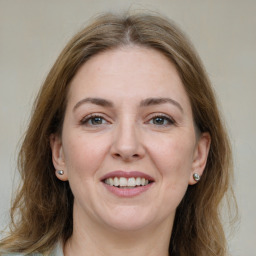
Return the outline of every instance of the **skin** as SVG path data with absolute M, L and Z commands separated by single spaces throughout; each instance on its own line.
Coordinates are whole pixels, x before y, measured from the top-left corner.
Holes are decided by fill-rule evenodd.
M 69 181 L 74 197 L 74 226 L 73 235 L 64 246 L 64 255 L 168 255 L 168 248 L 176 209 L 183 197 L 188 186 L 196 183 L 193 179 L 193 172 L 202 175 L 207 159 L 210 143 L 210 137 L 208 133 L 196 134 L 189 99 L 174 65 L 164 56 L 156 50 L 135 46 L 128 46 L 108 51 L 94 56 L 81 67 L 73 79 L 71 84 L 61 137 L 54 134 L 51 138 L 52 155 L 55 169 L 64 171 L 64 175 L 59 175 L 56 171 L 56 177 L 64 181 Z M 110 192 L 100 179 L 105 175 L 115 170 L 132 171 L 139 171 L 153 177 L 154 181 L 148 190 L 134 197 L 120 197 Z M 83 99 L 98 98 L 111 102 L 111 106 L 102 106 Z M 172 100 L 155 104 L 143 104 L 148 98 L 167 98 Z

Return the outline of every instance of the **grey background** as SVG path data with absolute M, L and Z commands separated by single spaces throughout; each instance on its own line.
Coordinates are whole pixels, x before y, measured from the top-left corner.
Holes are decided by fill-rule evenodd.
M 230 250 L 234 256 L 255 256 L 256 230 L 256 170 L 255 166 L 256 150 L 256 113 L 256 85 L 256 1 L 252 0 L 193 0 L 145 0 L 141 1 L 117 0 L 78 0 L 74 1 L 62 0 L 0 0 L 0 178 L 0 227 L 5 226 L 8 221 L 8 215 L 13 185 L 16 186 L 19 178 L 16 169 L 16 160 L 20 139 L 26 128 L 34 98 L 39 88 L 56 58 L 70 37 L 85 25 L 91 17 L 105 11 L 119 11 L 131 9 L 150 10 L 162 13 L 172 19 L 189 35 L 205 65 L 219 100 L 219 106 L 226 121 L 233 147 L 235 163 L 235 190 L 240 211 L 240 222 L 229 237 Z

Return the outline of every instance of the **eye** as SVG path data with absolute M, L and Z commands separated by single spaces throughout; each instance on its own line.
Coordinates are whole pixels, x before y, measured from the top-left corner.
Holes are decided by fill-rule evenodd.
M 152 117 L 149 121 L 149 123 L 154 125 L 161 126 L 165 126 L 172 125 L 176 122 L 173 119 L 167 116 L 163 115 L 159 115 Z
M 81 124 L 83 125 L 92 126 L 97 126 L 101 125 L 106 124 L 109 122 L 105 120 L 102 116 L 98 115 L 90 115 L 88 116 L 87 116 L 81 120 Z

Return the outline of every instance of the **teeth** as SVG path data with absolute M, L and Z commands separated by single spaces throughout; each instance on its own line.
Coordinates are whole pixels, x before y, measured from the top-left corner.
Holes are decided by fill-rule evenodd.
M 136 178 L 129 178 L 128 180 L 128 184 L 127 185 L 131 187 L 135 187 L 136 186 L 135 179 Z
M 120 182 L 119 184 L 119 180 L 116 176 L 114 179 L 114 183 L 111 185 L 118 186 L 119 186 Z
M 135 183 L 136 181 L 136 185 L 139 185 L 137 186 L 141 185 L 141 178 L 137 177 Z
M 122 187 L 127 186 L 128 183 L 126 178 L 122 177 L 119 179 L 119 186 Z
M 123 177 L 117 178 L 119 177 L 116 177 L 112 178 L 108 178 L 104 180 L 104 184 L 105 183 L 111 186 L 120 187 L 129 187 L 144 186 L 148 184 L 149 184 L 149 180 L 148 180 L 144 178 L 136 177 L 137 178 L 133 177 L 126 179 L 128 178 Z

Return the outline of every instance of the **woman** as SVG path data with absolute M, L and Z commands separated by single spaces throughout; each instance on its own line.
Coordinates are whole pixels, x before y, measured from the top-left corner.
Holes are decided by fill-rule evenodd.
M 38 253 L 45 255 L 184 255 L 227 255 L 226 241 L 219 215 L 219 206 L 222 199 L 231 190 L 232 164 L 229 142 L 219 115 L 214 95 L 207 77 L 199 58 L 183 34 L 169 21 L 160 17 L 144 14 L 132 15 L 123 17 L 107 14 L 98 18 L 89 26 L 76 35 L 63 50 L 46 79 L 37 99 L 32 117 L 19 156 L 19 164 L 23 184 L 12 206 L 12 223 L 9 236 L 2 240 L 0 247 L 2 253 L 18 252 L 23 254 Z

